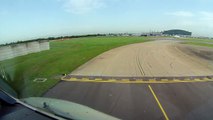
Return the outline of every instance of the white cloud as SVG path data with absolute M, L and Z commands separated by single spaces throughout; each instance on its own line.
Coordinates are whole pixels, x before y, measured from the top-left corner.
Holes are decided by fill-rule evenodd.
M 73 13 L 74 14 L 82 14 L 94 11 L 95 10 L 96 10 L 105 6 L 105 1 L 103 0 L 60 0 L 58 1 L 63 2 L 63 6 L 66 11 L 69 12 Z
M 177 11 L 175 12 L 167 12 L 166 15 L 168 15 L 180 17 L 193 17 L 195 15 L 191 12 L 187 11 Z
M 164 15 L 175 16 L 175 18 L 172 18 L 174 24 L 173 27 L 178 27 L 189 30 L 193 31 L 194 35 L 209 36 L 213 37 L 212 36 L 212 32 L 211 31 L 213 28 L 213 12 L 211 11 L 193 11 L 195 12 L 189 11 L 175 11 L 177 12 L 167 13 Z
M 209 12 L 203 11 L 198 13 L 202 14 L 201 15 L 201 20 L 203 20 L 212 21 L 213 23 L 213 12 Z
M 213 28 L 213 12 L 201 11 L 194 12 L 186 11 L 176 11 L 178 12 L 166 13 L 166 15 L 169 15 L 176 16 L 175 21 L 177 21 L 180 25 L 187 26 L 194 26 L 199 27 L 197 26 L 204 27 L 208 27 Z

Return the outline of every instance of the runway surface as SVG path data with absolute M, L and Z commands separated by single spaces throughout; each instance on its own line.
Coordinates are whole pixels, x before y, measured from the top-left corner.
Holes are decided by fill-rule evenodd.
M 175 41 L 163 40 L 130 45 L 117 48 L 104 53 L 98 56 L 74 71 L 68 76 L 66 76 L 69 80 L 60 82 L 43 96 L 48 97 L 62 99 L 82 104 L 116 117 L 120 119 L 129 120 L 200 120 L 202 119 L 209 120 L 213 119 L 213 81 L 212 77 L 207 77 L 213 75 L 213 70 L 212 66 L 213 62 L 213 50 L 209 48 L 189 46 L 180 44 Z M 97 82 L 101 80 L 94 76 L 98 76 L 104 78 L 125 78 L 123 83 L 121 82 Z M 143 81 L 151 81 L 149 82 L 143 82 L 137 83 L 131 81 L 138 81 L 132 78 L 151 78 L 154 80 L 140 80 Z M 180 82 L 181 77 L 189 77 L 191 76 L 198 77 L 193 79 L 188 79 L 189 82 Z M 167 78 L 167 81 L 174 81 L 172 82 L 159 83 L 155 81 L 161 81 Z M 114 79 L 114 81 L 121 81 L 124 79 Z M 70 78 L 69 76 L 75 76 L 75 80 Z

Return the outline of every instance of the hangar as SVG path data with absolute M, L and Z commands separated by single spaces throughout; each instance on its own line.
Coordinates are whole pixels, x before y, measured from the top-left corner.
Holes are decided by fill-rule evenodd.
M 174 36 L 178 36 L 176 35 L 183 37 L 190 37 L 192 34 L 192 32 L 186 31 L 184 30 L 174 29 L 173 30 L 169 30 L 162 32 L 163 35 Z

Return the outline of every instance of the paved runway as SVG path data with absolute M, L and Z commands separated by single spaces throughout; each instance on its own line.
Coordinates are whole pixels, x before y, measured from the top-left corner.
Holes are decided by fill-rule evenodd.
M 213 59 L 213 49 L 208 48 L 188 46 L 179 44 L 173 41 L 166 41 L 157 41 L 120 47 L 107 52 L 95 58 L 77 69 L 70 74 L 62 78 L 61 82 L 47 92 L 44 96 L 46 97 L 62 99 L 82 104 L 124 120 L 213 120 Z
M 48 97 L 62 99 L 82 104 L 103 112 L 122 119 L 127 120 L 165 120 L 166 118 L 161 109 L 149 87 L 150 85 L 161 105 L 165 112 L 168 119 L 173 120 L 200 120 L 202 119 L 209 120 L 213 118 L 213 82 L 197 83 L 182 83 L 160 84 L 133 84 L 111 83 L 92 83 L 70 82 L 62 81 L 43 96 Z

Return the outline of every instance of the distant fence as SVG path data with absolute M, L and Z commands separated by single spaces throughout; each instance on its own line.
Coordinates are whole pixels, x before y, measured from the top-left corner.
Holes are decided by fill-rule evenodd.
M 50 41 L 33 41 L 31 42 L 21 43 L 8 45 L 4 46 L 0 46 L 0 61 L 2 61 L 8 59 L 14 58 L 20 56 L 26 55 L 32 53 L 34 53 L 42 51 L 48 50 L 50 49 L 49 42 Z

